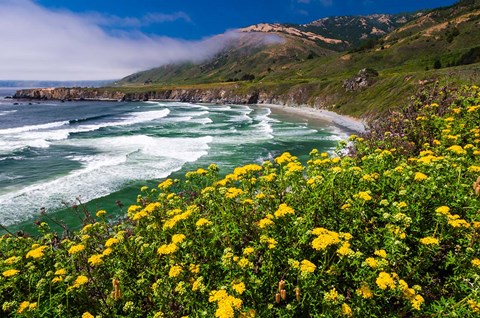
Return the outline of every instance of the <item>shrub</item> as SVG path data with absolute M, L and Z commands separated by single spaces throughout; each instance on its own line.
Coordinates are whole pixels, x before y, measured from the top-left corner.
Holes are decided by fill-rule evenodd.
M 221 178 L 215 165 L 187 173 L 183 181 L 167 179 L 154 189 L 142 188 L 137 205 L 130 206 L 125 221 L 108 222 L 108 213 L 102 210 L 78 232 L 63 238 L 51 232 L 47 223 L 39 223 L 40 238 L 5 236 L 0 239 L 0 299 L 2 316 L 123 317 L 324 317 L 355 316 L 361 317 L 438 316 L 449 315 L 472 316 L 480 312 L 480 201 L 475 191 L 479 188 L 480 90 L 474 86 L 454 91 L 444 89 L 419 95 L 411 104 L 377 125 L 378 131 L 350 138 L 352 153 L 338 157 L 312 150 L 308 163 L 304 164 L 287 152 L 272 161 L 240 167 Z

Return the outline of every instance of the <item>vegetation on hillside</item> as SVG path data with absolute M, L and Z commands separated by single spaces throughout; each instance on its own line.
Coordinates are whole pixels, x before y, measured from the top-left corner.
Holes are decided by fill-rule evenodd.
M 453 82 L 457 85 L 480 81 L 480 38 L 477 30 L 480 17 L 480 0 L 463 0 L 451 6 L 430 10 L 382 37 L 371 38 L 348 52 L 325 49 L 313 41 L 292 35 L 277 34 L 286 38 L 285 42 L 263 47 L 251 47 L 244 41 L 219 54 L 210 60 L 197 64 L 170 65 L 134 74 L 117 83 L 114 89 L 140 91 L 168 89 L 175 87 L 194 89 L 207 85 L 222 87 L 231 83 L 235 90 L 253 92 L 259 91 L 273 97 L 274 102 L 282 104 L 304 104 L 319 108 L 326 108 L 340 113 L 358 116 L 378 116 L 391 107 L 398 106 L 398 101 L 414 94 L 419 83 L 437 81 L 448 84 Z M 372 68 L 379 72 L 378 80 L 370 87 L 347 93 L 342 86 L 344 81 L 353 78 L 358 71 L 365 68 Z M 337 31 L 329 30 L 328 36 L 334 38 L 335 32 L 340 34 L 350 20 L 340 20 L 347 24 L 338 27 Z M 317 29 L 332 26 L 331 20 L 323 22 L 319 19 Z M 350 35 L 364 31 L 347 29 Z M 305 31 L 314 31 L 313 24 L 309 27 L 305 26 Z
M 40 238 L 7 235 L 0 238 L 0 315 L 12 317 L 338 317 L 405 317 L 472 316 L 480 314 L 480 127 L 480 88 L 472 86 L 457 90 L 429 89 L 416 96 L 402 109 L 392 112 L 387 119 L 372 125 L 373 129 L 363 136 L 352 136 L 349 143 L 342 143 L 336 155 L 312 151 L 310 160 L 304 165 L 287 152 L 272 161 L 239 167 L 221 179 L 215 164 L 187 173 L 184 180 L 164 180 L 154 189 L 144 187 L 123 221 L 110 220 L 108 211 L 101 210 L 92 215 L 86 211 L 85 224 L 80 231 L 64 236 L 51 232 L 46 222 L 39 223 Z

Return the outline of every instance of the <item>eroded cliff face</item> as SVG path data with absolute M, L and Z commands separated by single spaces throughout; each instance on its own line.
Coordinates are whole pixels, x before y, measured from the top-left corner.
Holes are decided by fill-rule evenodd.
M 323 97 L 312 97 L 313 93 L 312 87 L 304 86 L 294 87 L 282 92 L 268 91 L 264 89 L 253 89 L 246 91 L 241 91 L 238 87 L 218 88 L 164 89 L 156 89 L 151 91 L 139 92 L 125 92 L 104 88 L 51 88 L 25 89 L 17 91 L 13 98 L 20 99 L 47 100 L 63 100 L 68 101 L 72 100 L 127 101 L 136 101 L 159 100 L 199 103 L 238 104 L 273 104 L 290 106 L 309 105 L 318 108 L 324 108 L 328 106 L 331 98 Z
M 37 89 L 23 89 L 17 91 L 13 98 L 18 99 L 50 100 L 122 100 L 126 94 L 118 91 L 111 91 L 103 89 L 79 88 L 39 88 Z

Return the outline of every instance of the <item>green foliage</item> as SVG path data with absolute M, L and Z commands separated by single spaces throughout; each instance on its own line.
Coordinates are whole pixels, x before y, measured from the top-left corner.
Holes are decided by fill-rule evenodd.
M 480 88 L 473 86 L 456 90 L 425 90 L 402 109 L 392 113 L 365 135 L 351 136 L 348 144 L 342 141 L 337 155 L 312 151 L 305 166 L 288 152 L 261 165 L 251 164 L 237 168 L 222 179 L 215 164 L 187 173 L 184 180 L 165 180 L 156 188 L 143 187 L 135 205 L 129 207 L 125 220 L 118 222 L 109 221 L 107 211 L 101 210 L 88 217 L 82 230 L 61 238 L 44 222 L 39 224 L 40 238 L 7 236 L 0 237 L 0 315 L 7 317 L 284 317 L 329 317 L 472 316 L 480 312 L 480 199 L 479 161 L 480 151 Z

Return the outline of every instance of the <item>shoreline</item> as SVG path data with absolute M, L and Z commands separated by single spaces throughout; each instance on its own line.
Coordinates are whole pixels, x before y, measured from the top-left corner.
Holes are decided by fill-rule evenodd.
M 286 114 L 293 114 L 298 116 L 305 117 L 310 119 L 321 120 L 325 121 L 349 130 L 361 133 L 366 131 L 367 129 L 365 122 L 361 119 L 345 115 L 341 115 L 332 111 L 322 109 L 318 109 L 307 106 L 288 106 L 273 104 L 256 104 L 256 106 L 270 108 L 274 110 L 279 111 Z

